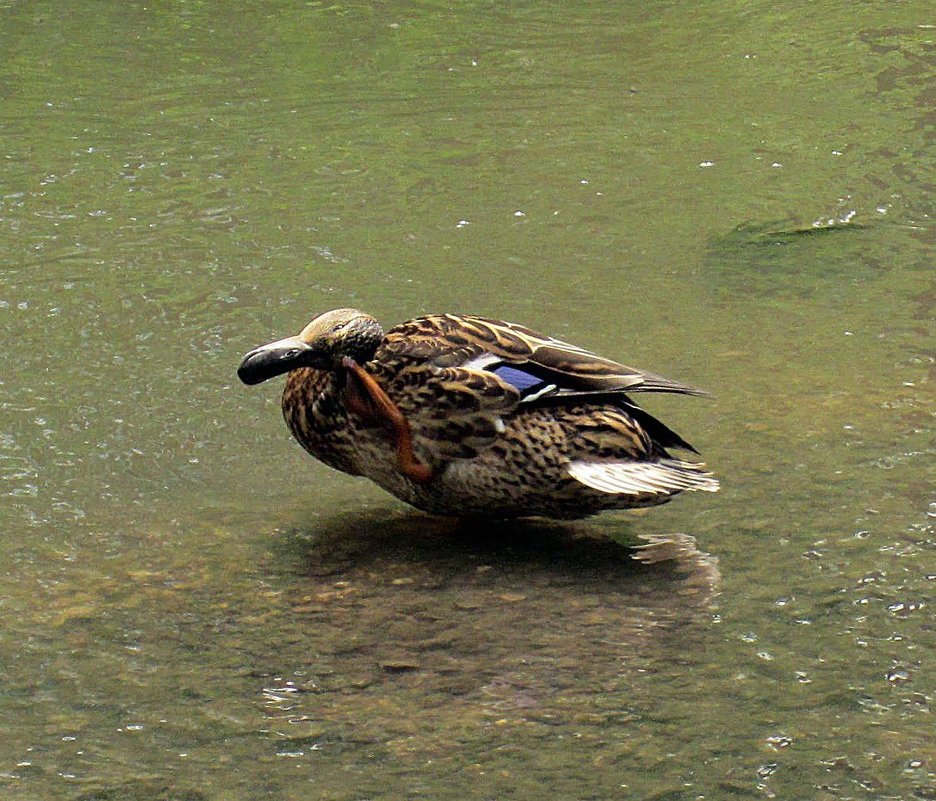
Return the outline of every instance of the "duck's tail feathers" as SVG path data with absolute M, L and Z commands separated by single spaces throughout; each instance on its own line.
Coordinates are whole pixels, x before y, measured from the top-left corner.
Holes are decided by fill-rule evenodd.
M 701 491 L 714 492 L 719 489 L 719 481 L 706 471 L 703 464 L 673 459 L 663 459 L 655 462 L 612 461 L 602 462 L 578 460 L 570 463 L 568 473 L 579 482 L 599 491 L 614 494 L 643 495 L 670 495 L 683 491 Z

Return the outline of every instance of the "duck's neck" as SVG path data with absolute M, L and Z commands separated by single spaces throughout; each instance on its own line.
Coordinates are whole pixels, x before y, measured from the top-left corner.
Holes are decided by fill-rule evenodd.
M 287 423 L 293 434 L 301 444 L 306 445 L 305 441 L 312 433 L 312 429 L 319 429 L 323 426 L 322 418 L 328 419 L 343 413 L 339 397 L 339 382 L 335 372 L 304 367 L 290 371 L 287 376 L 282 397 L 282 410 Z

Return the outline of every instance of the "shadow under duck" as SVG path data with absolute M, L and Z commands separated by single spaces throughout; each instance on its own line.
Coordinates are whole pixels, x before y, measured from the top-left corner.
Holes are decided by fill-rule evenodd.
M 685 384 L 622 365 L 520 325 L 471 315 L 437 314 L 409 320 L 385 332 L 375 318 L 355 309 L 337 309 L 317 315 L 299 334 L 256 348 L 244 356 L 237 375 L 250 386 L 288 372 L 281 407 L 293 436 L 311 454 L 334 469 L 370 479 L 405 502 L 430 513 L 458 516 L 579 518 L 605 510 L 657 505 L 686 490 L 717 491 L 719 482 L 700 464 L 671 457 L 668 448 L 696 451 L 684 439 L 629 399 L 632 392 L 661 392 L 694 395 L 705 394 Z

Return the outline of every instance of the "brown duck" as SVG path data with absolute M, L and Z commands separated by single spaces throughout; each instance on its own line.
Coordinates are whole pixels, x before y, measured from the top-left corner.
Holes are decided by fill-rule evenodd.
M 515 324 L 472 315 L 436 314 L 407 321 L 385 332 L 375 318 L 355 309 L 337 309 L 316 316 L 299 334 L 254 349 L 244 357 L 237 374 L 245 384 L 255 384 L 288 372 L 282 403 L 284 417 L 295 438 L 310 454 L 340 471 L 369 478 L 408 504 L 432 513 L 461 516 L 580 518 L 604 510 L 662 504 L 684 490 L 717 491 L 719 482 L 699 463 L 673 458 L 667 449 L 696 450 L 676 433 L 638 406 L 628 395 L 642 391 L 703 395 L 690 386 L 596 356 L 588 351 Z

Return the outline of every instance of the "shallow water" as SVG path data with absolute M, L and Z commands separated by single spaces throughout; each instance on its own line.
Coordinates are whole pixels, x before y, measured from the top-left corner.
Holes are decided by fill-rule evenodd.
M 5 799 L 72 799 L 693 798 L 915 799 L 936 797 L 933 749 L 934 416 L 933 19 L 924 3 L 776 8 L 737 3 L 667 4 L 240 4 L 236 11 L 187 2 L 167 5 L 0 2 L 0 322 L 7 345 L 0 353 L 0 577 L 0 789 Z M 298 330 L 314 312 L 352 304 L 392 323 L 430 310 L 468 311 L 518 321 L 635 365 L 711 389 L 714 399 L 649 397 L 646 404 L 697 446 L 723 481 L 723 492 L 570 525 L 535 522 L 479 528 L 413 513 L 375 487 L 316 465 L 289 439 L 278 412 L 278 386 L 240 387 L 232 371 L 249 347 Z

